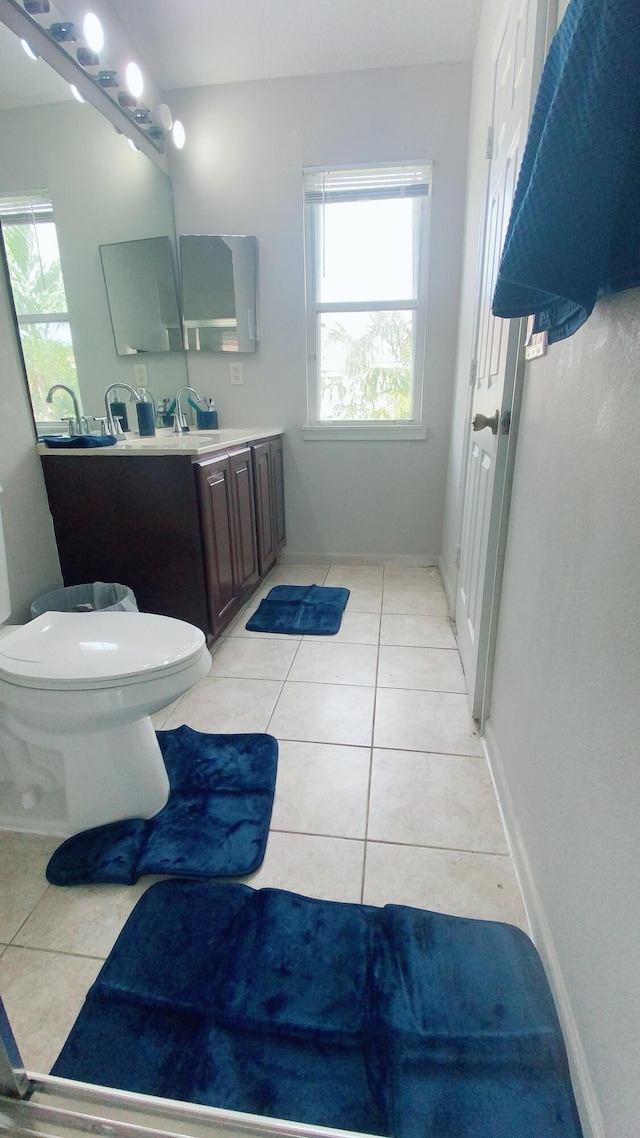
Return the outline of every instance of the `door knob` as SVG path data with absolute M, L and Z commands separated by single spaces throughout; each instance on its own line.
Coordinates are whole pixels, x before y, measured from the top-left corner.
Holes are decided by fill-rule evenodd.
M 499 410 L 497 409 L 492 417 L 488 417 L 479 413 L 474 416 L 472 422 L 472 427 L 473 431 L 480 431 L 487 427 L 489 427 L 494 435 L 497 434 L 499 422 Z

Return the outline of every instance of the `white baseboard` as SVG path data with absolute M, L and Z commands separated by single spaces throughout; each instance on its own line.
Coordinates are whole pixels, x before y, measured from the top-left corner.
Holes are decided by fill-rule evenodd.
M 408 567 L 427 567 L 438 565 L 439 560 L 438 556 L 420 555 L 393 555 L 375 554 L 353 555 L 345 553 L 327 552 L 316 552 L 312 553 L 293 550 L 286 548 L 279 554 L 279 563 L 285 564 L 374 565 Z
M 554 941 L 535 882 L 497 743 L 490 722 L 486 722 L 483 743 L 496 792 L 515 869 L 532 933 L 532 938 L 542 960 L 553 995 L 566 1046 L 575 1096 L 585 1138 L 606 1138 L 603 1120 L 589 1071 L 587 1060 L 578 1030 Z
M 455 583 L 450 577 L 445 566 L 444 561 L 441 556 L 438 560 L 438 566 L 448 602 L 451 616 L 455 617 Z

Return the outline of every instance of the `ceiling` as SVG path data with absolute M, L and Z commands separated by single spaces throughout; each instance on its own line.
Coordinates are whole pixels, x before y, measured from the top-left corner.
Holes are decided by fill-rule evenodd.
M 162 89 L 169 89 L 264 78 L 306 75 L 440 62 L 458 62 L 472 59 L 481 0 L 230 0 L 109 0 L 111 5 Z

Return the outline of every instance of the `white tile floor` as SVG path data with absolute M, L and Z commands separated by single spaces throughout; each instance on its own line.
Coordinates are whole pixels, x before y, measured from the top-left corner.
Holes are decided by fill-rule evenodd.
M 252 886 L 277 886 L 321 898 L 380 905 L 396 902 L 473 917 L 508 921 L 528 928 L 482 748 L 468 711 L 462 669 L 447 614 L 445 595 L 436 569 L 318 566 L 278 566 L 215 650 L 210 676 L 155 718 L 157 728 L 187 724 L 211 732 L 268 731 L 280 741 L 279 769 L 270 837 L 263 866 L 247 880 Z M 102 963 L 138 898 L 154 879 L 147 878 L 134 887 L 98 886 L 66 889 L 47 886 L 43 871 L 57 839 L 0 832 L 0 989 L 28 1068 L 42 1072 L 50 1068 Z M 336 637 L 284 637 L 247 633 L 244 625 L 261 598 L 274 583 L 341 585 L 352 590 L 340 632 Z

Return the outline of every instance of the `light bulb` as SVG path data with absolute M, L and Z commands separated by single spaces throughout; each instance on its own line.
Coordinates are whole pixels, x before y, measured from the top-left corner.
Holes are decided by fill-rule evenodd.
M 144 88 L 144 79 L 140 68 L 135 62 L 131 62 L 127 65 L 125 75 L 127 88 L 132 96 L 137 99 L 142 95 Z
M 172 137 L 175 147 L 180 150 L 184 147 L 186 138 L 185 128 L 179 120 L 173 120 Z
M 170 131 L 173 123 L 173 116 L 170 107 L 165 103 L 161 103 L 157 109 L 157 117 L 165 131 Z
M 29 44 L 25 39 L 21 39 L 20 42 L 23 50 L 28 57 L 33 60 L 37 60 L 39 58 L 38 54 L 33 51 Z
M 90 12 L 85 15 L 82 26 L 83 30 L 83 35 L 88 47 L 95 53 L 99 53 L 102 49 L 104 45 L 104 33 L 101 22 L 94 13 Z
M 77 88 L 74 84 L 69 84 L 70 89 L 73 96 L 78 102 L 82 103 L 86 102 L 83 96 L 82 96 Z

